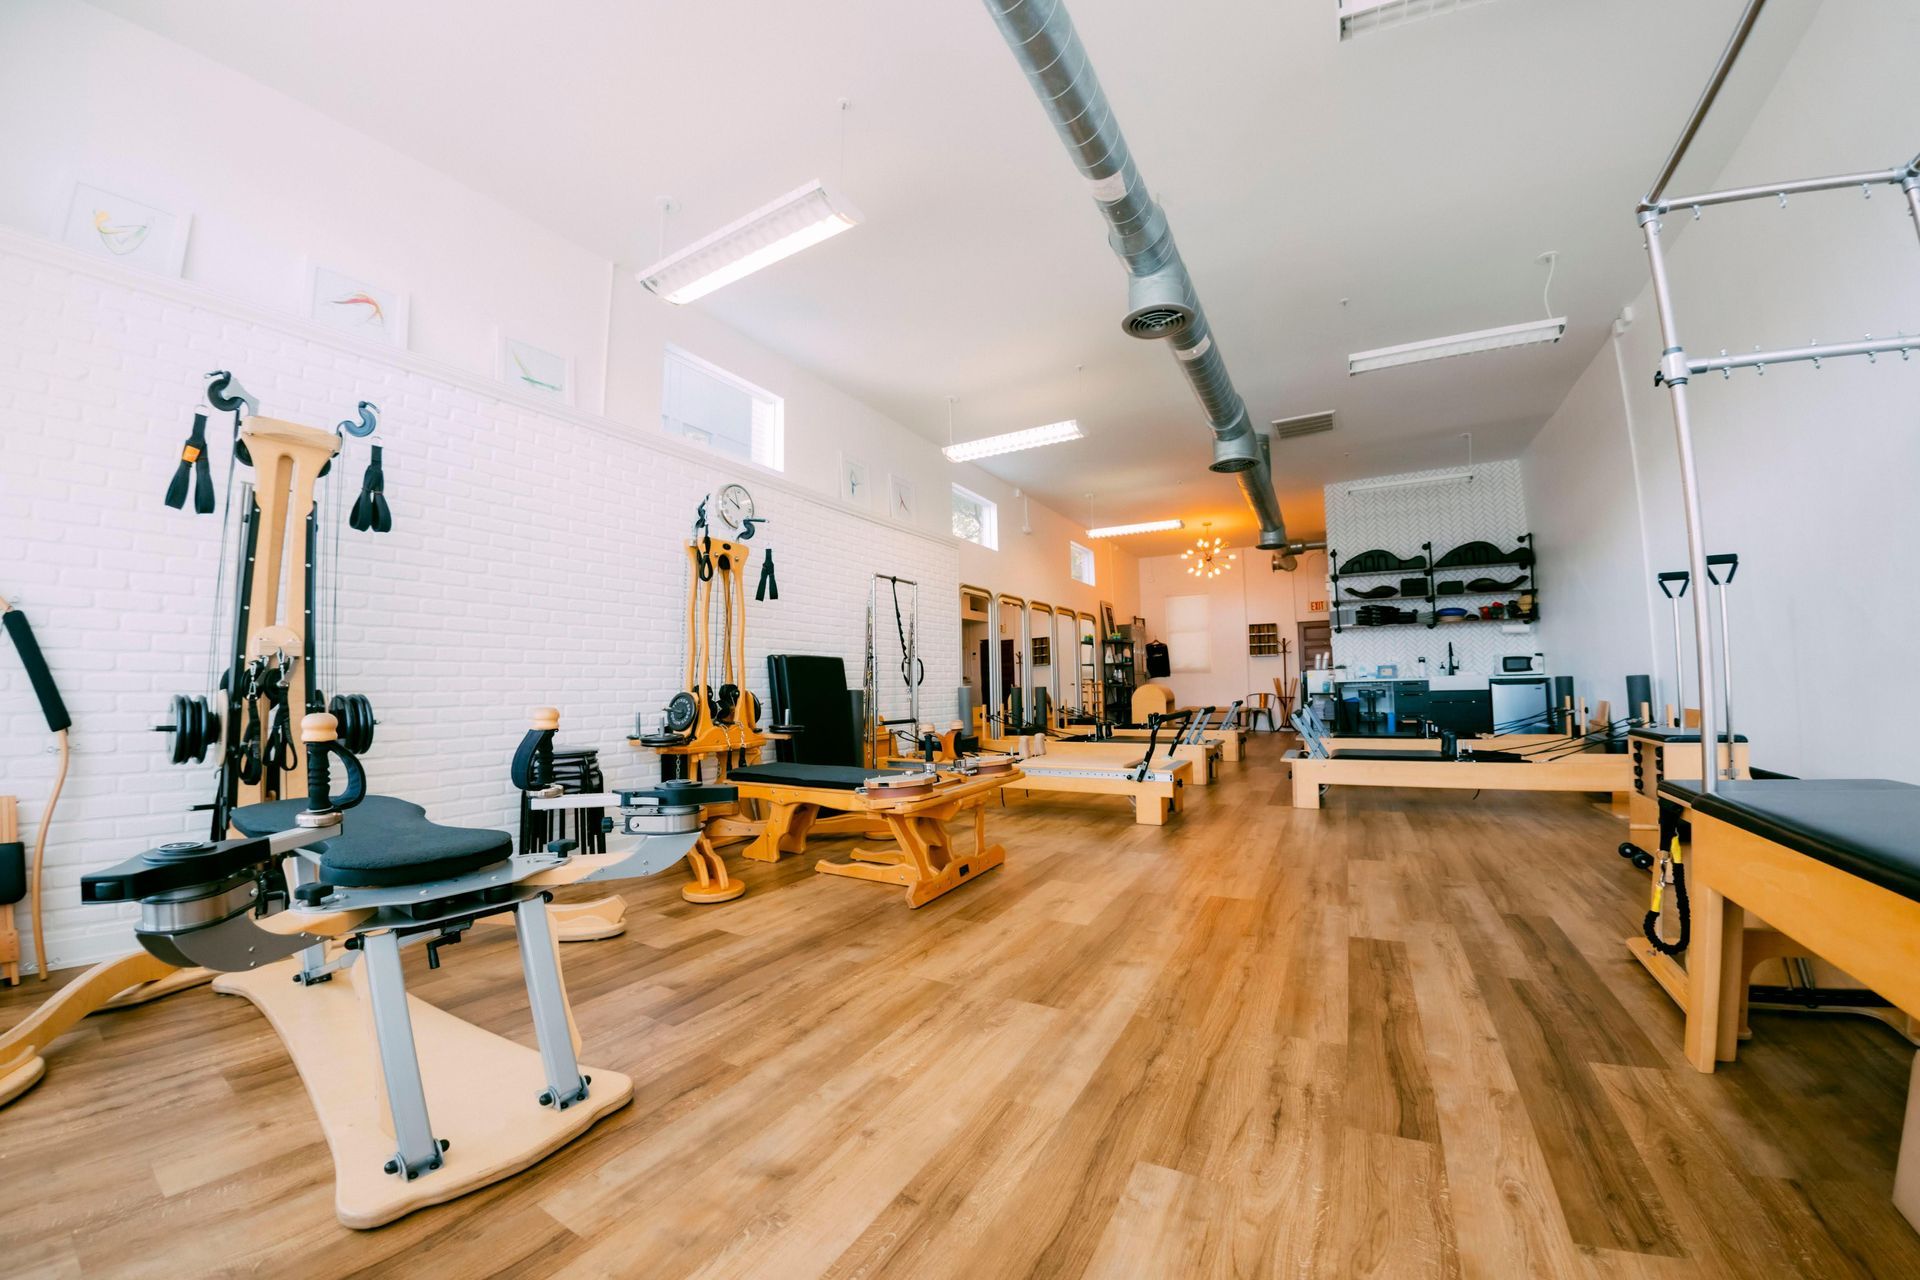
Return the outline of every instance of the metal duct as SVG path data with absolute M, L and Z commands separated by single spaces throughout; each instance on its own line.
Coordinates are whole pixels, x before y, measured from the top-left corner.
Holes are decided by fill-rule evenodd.
M 1267 435 L 1254 429 L 1245 406 L 1231 379 L 1163 212 L 1147 189 L 1062 0 L 984 0 L 1110 227 L 1109 242 L 1129 272 L 1128 305 L 1122 328 L 1134 337 L 1167 340 L 1208 417 L 1215 441 L 1210 470 L 1235 474 L 1260 526 L 1259 548 L 1286 553 L 1288 542 L 1283 518 L 1274 493 Z

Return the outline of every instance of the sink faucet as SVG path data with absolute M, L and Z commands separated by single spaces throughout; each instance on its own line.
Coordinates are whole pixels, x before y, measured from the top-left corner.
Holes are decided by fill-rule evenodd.
M 1447 645 L 1447 657 L 1445 665 L 1445 674 L 1450 675 L 1457 674 L 1459 669 L 1458 662 L 1455 656 L 1453 643 L 1449 641 Z

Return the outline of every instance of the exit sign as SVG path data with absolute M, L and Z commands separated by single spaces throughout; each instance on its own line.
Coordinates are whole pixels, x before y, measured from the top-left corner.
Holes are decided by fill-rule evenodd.
M 1327 602 L 1324 600 L 1309 601 L 1309 612 L 1325 612 L 1327 607 Z

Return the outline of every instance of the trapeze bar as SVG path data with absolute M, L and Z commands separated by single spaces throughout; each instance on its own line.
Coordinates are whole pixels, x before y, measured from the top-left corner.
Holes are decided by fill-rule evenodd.
M 1865 340 L 1857 342 L 1784 348 L 1738 355 L 1688 361 L 1689 372 L 1696 375 L 1704 373 L 1803 361 L 1898 352 L 1905 358 L 1910 351 L 1920 350 L 1920 335 L 1898 335 L 1891 338 Z
M 1913 165 L 1888 169 L 1790 181 L 1781 183 L 1734 188 L 1661 200 L 1653 204 L 1642 204 L 1641 209 L 1658 213 L 1720 205 L 1779 196 L 1874 185 L 1899 185 L 1916 175 Z
M 1655 207 L 1662 203 L 1661 196 L 1685 156 L 1741 51 L 1764 5 L 1766 0 L 1750 0 L 1713 71 L 1708 83 L 1680 135 L 1641 205 L 1643 209 Z

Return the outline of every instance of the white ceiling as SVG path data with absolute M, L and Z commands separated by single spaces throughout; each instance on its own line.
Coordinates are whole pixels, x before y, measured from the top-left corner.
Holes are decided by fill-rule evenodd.
M 239 69 L 446 172 L 599 253 L 636 268 L 659 256 L 661 196 L 678 201 L 667 243 L 681 244 L 816 176 L 842 187 L 867 218 L 860 228 L 694 304 L 942 444 L 951 394 L 961 439 L 1077 416 L 1086 441 L 992 460 L 987 468 L 1067 513 L 1107 523 L 1181 515 L 1241 541 L 1253 527 L 1231 479 L 1209 474 L 1206 424 L 1167 352 L 1120 334 L 1125 281 L 1094 208 L 983 6 L 975 0 L 756 1 L 446 0 L 97 0 L 93 2 Z M 1646 276 L 1632 211 L 1700 88 L 1743 0 L 1493 0 L 1340 44 L 1331 0 L 1073 0 L 1074 15 L 1143 171 L 1165 205 L 1230 367 L 1256 421 L 1334 408 L 1337 433 L 1276 446 L 1275 475 L 1294 536 L 1318 532 L 1323 482 L 1464 460 L 1468 430 L 1476 457 L 1513 456 L 1549 416 Z M 1538 317 L 1546 249 L 1560 253 L 1552 305 L 1572 321 L 1562 344 L 1347 378 L 1347 352 Z M 1714 172 L 1811 17 L 1816 0 L 1786 0 L 1771 7 L 1679 185 Z M 1140 552 L 1173 550 L 1191 534 L 1135 540 Z

